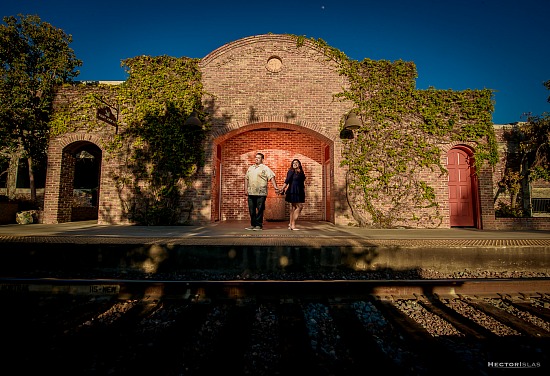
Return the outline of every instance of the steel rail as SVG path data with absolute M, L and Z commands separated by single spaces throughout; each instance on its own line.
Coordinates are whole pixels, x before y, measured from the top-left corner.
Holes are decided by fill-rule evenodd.
M 412 280 L 222 280 L 180 280 L 79 279 L 36 278 L 0 278 L 0 293 L 27 293 L 117 295 L 122 298 L 148 296 L 154 298 L 200 298 L 233 299 L 256 297 L 265 298 L 298 297 L 320 297 L 337 296 L 343 298 L 355 299 L 369 295 L 384 298 L 406 297 L 411 298 L 428 295 L 445 296 L 487 296 L 504 297 L 508 295 L 530 297 L 530 296 L 541 297 L 550 296 L 550 278 L 494 279 L 434 279 Z

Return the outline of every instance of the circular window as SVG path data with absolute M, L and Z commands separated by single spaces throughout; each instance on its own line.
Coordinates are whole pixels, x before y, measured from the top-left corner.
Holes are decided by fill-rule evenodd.
M 282 59 L 276 56 L 271 56 L 268 60 L 266 64 L 266 67 L 268 71 L 273 72 L 277 72 L 281 71 L 283 65 L 282 64 Z

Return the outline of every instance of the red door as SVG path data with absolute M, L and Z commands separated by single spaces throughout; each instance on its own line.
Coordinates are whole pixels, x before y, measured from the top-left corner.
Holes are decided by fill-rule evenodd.
M 468 155 L 465 151 L 458 149 L 451 149 L 448 154 L 447 168 L 449 173 L 448 178 L 450 217 L 450 226 L 474 226 L 474 199 L 472 189 L 472 181 L 471 177 L 472 169 L 470 165 L 470 159 Z
M 323 165 L 324 170 L 323 175 L 324 185 L 325 207 L 324 220 L 327 221 L 332 222 L 332 210 L 331 199 L 332 201 L 331 189 L 332 185 L 331 180 L 332 175 L 331 170 L 330 150 L 328 146 L 326 146 L 324 152 L 324 167 Z

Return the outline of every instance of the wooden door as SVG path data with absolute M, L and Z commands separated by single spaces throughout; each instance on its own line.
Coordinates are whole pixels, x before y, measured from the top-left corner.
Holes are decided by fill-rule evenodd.
M 447 168 L 449 173 L 448 178 L 450 217 L 450 226 L 465 227 L 474 227 L 474 198 L 472 186 L 472 168 L 469 155 L 465 151 L 458 149 L 451 149 L 448 154 Z
M 331 212 L 332 212 L 331 201 L 331 166 L 330 161 L 326 161 L 324 165 L 324 190 L 325 206 L 324 221 L 332 221 L 332 217 Z
M 332 188 L 332 179 L 333 175 L 332 170 L 332 165 L 330 157 L 330 149 L 328 145 L 326 145 L 324 150 L 323 177 L 325 209 L 324 214 L 324 220 L 327 221 L 332 222 Z

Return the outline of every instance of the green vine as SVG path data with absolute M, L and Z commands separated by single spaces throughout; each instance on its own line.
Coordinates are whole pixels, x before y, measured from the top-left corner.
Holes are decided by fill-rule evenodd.
M 192 206 L 188 205 L 191 201 L 186 195 L 190 192 L 191 178 L 203 164 L 204 148 L 200 146 L 204 141 L 206 133 L 205 127 L 185 126 L 185 121 L 192 112 L 201 108 L 202 89 L 201 76 L 198 66 L 198 59 L 183 58 L 140 56 L 122 61 L 130 76 L 121 87 L 119 98 L 126 125 L 121 136 L 132 144 L 131 153 L 127 161 L 127 170 L 132 178 L 130 186 L 132 193 L 126 207 L 129 219 L 138 223 L 152 225 L 164 225 L 183 224 L 188 222 Z M 121 198 L 124 198 L 122 186 L 120 186 Z
M 491 119 L 493 108 L 492 91 L 487 89 L 458 91 L 429 89 L 415 90 L 416 66 L 411 62 L 364 59 L 360 62 L 351 60 L 339 51 L 329 46 L 322 40 L 308 39 L 303 36 L 293 36 L 299 48 L 309 41 L 330 60 L 338 64 L 340 74 L 348 78 L 349 87 L 334 96 L 338 99 L 351 102 L 356 113 L 364 125 L 355 133 L 355 138 L 345 131 L 342 165 L 348 167 L 348 200 L 355 219 L 360 226 L 387 227 L 405 226 L 412 221 L 421 222 L 425 226 L 438 227 L 442 219 L 434 188 L 421 178 L 424 171 L 447 173 L 441 162 L 440 145 L 453 142 L 471 143 L 475 144 L 474 158 L 477 172 L 486 161 L 493 166 L 498 162 L 497 142 Z
M 68 84 L 64 84 L 58 92 L 55 110 L 52 114 L 49 124 L 50 136 L 55 137 L 65 133 L 72 132 L 81 129 L 91 132 L 103 129 L 105 124 L 96 118 L 96 114 L 97 108 L 105 106 L 99 99 L 104 98 L 113 103 L 116 101 L 120 87 L 113 85 L 101 84 L 94 82 L 90 83 L 84 82 L 75 82 Z
M 134 223 L 152 225 L 186 224 L 193 209 L 188 196 L 193 190 L 189 188 L 193 176 L 204 162 L 204 148 L 200 146 L 205 138 L 207 126 L 185 126 L 185 121 L 195 110 L 204 124 L 205 120 L 201 111 L 202 85 L 197 59 L 184 58 L 140 56 L 122 61 L 130 78 L 120 85 L 77 85 L 63 90 L 50 125 L 52 136 L 82 129 L 89 131 L 100 131 L 107 126 L 96 119 L 97 108 L 110 104 L 120 110 L 119 132 L 106 141 L 104 147 L 109 154 L 108 158 L 119 158 L 122 168 L 111 176 L 115 183 L 127 218 Z
M 349 59 L 345 54 L 320 39 L 310 39 L 303 36 L 293 36 L 299 48 L 310 42 L 330 61 L 337 64 L 340 74 L 347 77 L 350 86 L 334 96 L 337 100 L 349 101 L 363 124 L 354 137 L 344 139 L 342 164 L 348 167 L 348 199 L 356 220 L 362 226 L 392 227 L 403 226 L 413 220 L 437 228 L 442 218 L 434 189 L 422 178 L 424 171 L 444 173 L 439 145 L 452 142 L 475 143 L 475 163 L 478 171 L 485 162 L 494 165 L 498 160 L 496 140 L 491 120 L 493 107 L 492 90 L 470 90 L 460 91 L 428 89 L 415 90 L 416 66 L 412 62 L 364 59 L 360 62 Z M 203 91 L 197 59 L 141 56 L 125 60 L 123 64 L 129 74 L 129 79 L 120 85 L 83 85 L 72 87 L 82 95 L 70 95 L 71 89 L 59 102 L 51 122 L 51 136 L 83 128 L 99 132 L 105 125 L 96 120 L 95 111 L 103 100 L 120 107 L 120 132 L 112 137 L 105 148 L 112 157 L 118 157 L 126 167 L 113 176 L 129 220 L 144 224 L 172 224 L 185 222 L 182 203 L 191 203 L 186 197 L 191 179 L 203 162 L 203 147 L 198 147 L 205 139 L 207 127 L 191 128 L 183 126 L 186 118 L 195 110 L 204 123 L 205 115 L 200 111 Z

